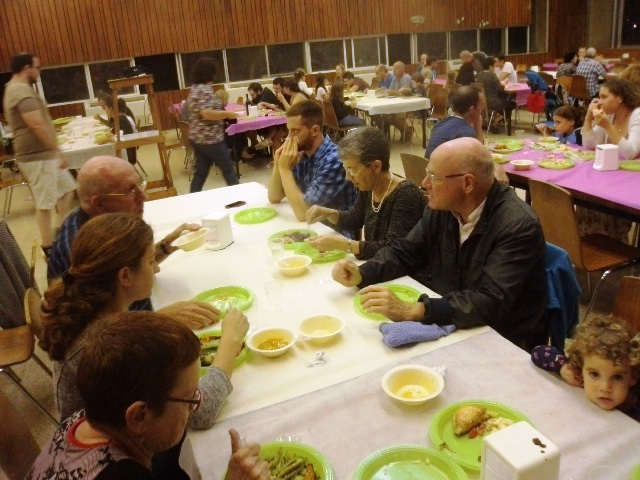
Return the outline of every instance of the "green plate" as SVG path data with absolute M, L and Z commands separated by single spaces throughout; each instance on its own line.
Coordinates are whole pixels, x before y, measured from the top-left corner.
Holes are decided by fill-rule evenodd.
M 316 473 L 316 480 L 333 480 L 335 479 L 332 467 L 324 455 L 311 446 L 295 442 L 269 442 L 261 444 L 260 455 L 263 459 L 274 457 L 280 450 L 289 455 L 293 455 L 301 457 L 308 463 L 312 464 Z
M 358 467 L 351 480 L 409 480 L 413 479 L 428 480 L 467 480 L 467 475 L 461 467 L 441 453 L 433 449 L 417 445 L 398 445 L 386 448 L 374 453 L 365 459 Z
M 198 335 L 201 346 L 201 367 L 203 368 L 211 366 L 204 363 L 202 356 L 207 354 L 215 356 L 219 342 L 219 340 L 222 335 L 222 330 L 212 330 Z M 245 361 L 248 355 L 248 349 L 244 340 L 242 346 L 238 353 L 234 362 L 234 367 L 237 367 Z
M 509 158 L 507 155 L 495 154 L 495 153 L 491 155 L 499 155 L 499 157 L 492 157 L 493 162 L 497 164 L 504 164 L 509 162 Z
M 624 160 L 626 161 L 621 161 L 618 163 L 619 167 L 622 170 L 633 171 L 640 171 L 640 161 L 636 160 Z
M 305 255 L 311 258 L 313 263 L 324 263 L 333 262 L 339 260 L 343 258 L 347 255 L 345 251 L 337 250 L 332 250 L 321 252 L 310 245 L 305 243 L 302 243 L 296 248 L 295 253 L 298 254 Z
M 497 142 L 489 149 L 496 153 L 504 154 L 515 153 L 513 152 L 521 151 L 523 147 L 521 142 L 516 140 L 506 140 Z M 495 148 L 499 145 L 503 145 L 508 148 L 501 149 Z
M 290 229 L 288 230 L 284 230 L 273 234 L 269 237 L 269 241 L 270 240 L 281 237 L 285 239 L 284 249 L 296 249 L 299 245 L 303 243 L 306 238 L 316 237 L 318 235 L 315 231 L 308 229 Z M 303 234 L 306 236 L 301 240 L 296 240 L 295 237 L 291 237 L 296 234 Z
M 234 308 L 245 311 L 250 307 L 254 299 L 254 293 L 244 287 L 234 286 L 223 286 L 198 293 L 193 300 L 209 303 L 220 311 L 223 317 L 229 309 Z
M 432 418 L 429 433 L 431 441 L 442 453 L 451 458 L 464 468 L 479 472 L 481 464 L 479 460 L 482 449 L 483 436 L 480 435 L 473 439 L 469 439 L 467 435 L 458 436 L 453 433 L 453 420 L 454 412 L 460 407 L 466 405 L 480 406 L 505 418 L 509 418 L 515 422 L 524 421 L 531 423 L 527 417 L 520 412 L 506 405 L 492 401 L 476 400 L 469 400 L 450 405 L 441 410 Z M 446 448 L 439 448 L 446 442 Z
M 595 160 L 595 152 L 591 151 L 584 151 L 569 149 L 563 152 L 567 157 L 575 160 L 584 161 L 591 161 Z
M 74 118 L 75 117 L 60 117 L 62 118 L 58 118 L 52 121 L 52 124 L 55 126 L 62 126 L 66 125 L 71 122 Z
M 640 465 L 636 465 L 632 470 L 631 475 L 631 480 L 640 480 Z
M 415 303 L 420 295 L 419 291 L 412 287 L 398 284 L 389 284 L 387 285 L 379 285 L 387 288 L 397 296 L 401 300 L 407 303 Z M 354 308 L 357 313 L 366 318 L 372 320 L 381 321 L 388 320 L 387 317 L 380 314 L 371 313 L 367 313 L 364 309 L 361 303 L 361 295 L 357 295 L 354 299 Z
M 242 210 L 238 212 L 234 215 L 234 219 L 237 223 L 244 224 L 254 224 L 261 223 L 267 221 L 271 219 L 277 215 L 277 213 L 274 209 L 265 207 L 261 207 L 257 208 L 250 208 Z
M 538 162 L 538 166 L 543 168 L 550 169 L 559 170 L 571 168 L 575 166 L 575 164 L 573 161 L 566 159 L 562 160 L 545 160 Z
M 531 143 L 530 147 L 537 150 L 550 151 L 554 150 L 558 148 L 558 144 L 556 143 L 545 142 L 542 142 L 538 143 Z

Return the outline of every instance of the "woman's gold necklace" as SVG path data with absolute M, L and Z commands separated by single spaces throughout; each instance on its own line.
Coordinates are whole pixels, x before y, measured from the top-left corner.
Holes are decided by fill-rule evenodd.
M 371 205 L 372 209 L 374 213 L 378 213 L 380 210 L 382 206 L 383 202 L 387 196 L 390 190 L 391 186 L 393 182 L 393 177 L 391 177 L 386 191 L 378 205 L 377 209 L 374 204 L 374 193 L 372 190 Z

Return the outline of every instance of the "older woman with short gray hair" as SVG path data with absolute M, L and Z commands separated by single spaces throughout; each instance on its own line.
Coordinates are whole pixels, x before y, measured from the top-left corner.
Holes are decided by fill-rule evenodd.
M 341 211 L 314 205 L 307 211 L 307 222 L 311 224 L 320 221 L 326 221 L 334 225 L 337 231 L 360 231 L 364 226 L 364 240 L 355 241 L 338 234 L 327 234 L 308 240 L 311 245 L 321 251 L 340 250 L 353 254 L 360 259 L 370 259 L 379 249 L 391 244 L 394 240 L 405 236 L 421 218 L 425 207 L 425 201 L 423 193 L 417 185 L 394 175 L 390 170 L 390 151 L 387 139 L 379 129 L 372 127 L 362 127 L 349 132 L 338 144 L 340 156 L 348 178 L 359 190 L 358 198 L 350 210 Z

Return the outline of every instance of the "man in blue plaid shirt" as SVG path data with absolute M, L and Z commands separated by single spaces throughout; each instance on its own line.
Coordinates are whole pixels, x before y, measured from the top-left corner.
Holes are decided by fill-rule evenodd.
M 313 205 L 319 205 L 339 210 L 347 210 L 354 204 L 357 194 L 356 188 L 346 179 L 345 171 L 339 158 L 338 148 L 323 132 L 323 118 L 322 107 L 312 101 L 304 101 L 292 106 L 287 112 L 287 124 L 289 136 L 275 154 L 273 172 L 268 185 L 268 195 L 270 203 L 280 203 L 286 196 L 298 221 L 305 221 L 307 210 Z
M 599 90 L 598 81 L 599 76 L 606 77 L 606 72 L 604 68 L 599 62 L 595 60 L 597 53 L 595 48 L 591 47 L 586 50 L 585 58 L 577 65 L 576 74 L 585 77 L 585 81 L 588 94 L 592 98 L 598 95 Z

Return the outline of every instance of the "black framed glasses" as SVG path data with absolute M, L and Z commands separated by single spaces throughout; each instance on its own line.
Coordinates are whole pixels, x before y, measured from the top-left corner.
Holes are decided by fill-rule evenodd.
M 169 402 L 181 403 L 185 403 L 189 404 L 189 411 L 192 413 L 198 410 L 202 402 L 203 398 L 201 391 L 197 388 L 194 394 L 194 398 L 190 399 L 183 399 L 172 397 L 168 397 L 166 400 Z
M 148 181 L 144 180 L 134 186 L 129 190 L 125 192 L 121 193 L 107 193 L 103 195 L 107 196 L 134 196 L 139 193 L 145 193 L 147 186 L 147 182 Z
M 425 169 L 426 173 L 426 178 L 428 178 L 431 183 L 442 183 L 444 180 L 453 178 L 462 177 L 468 174 L 464 173 L 461 173 L 448 175 L 440 177 L 441 176 L 437 176 L 431 172 L 427 169 Z

